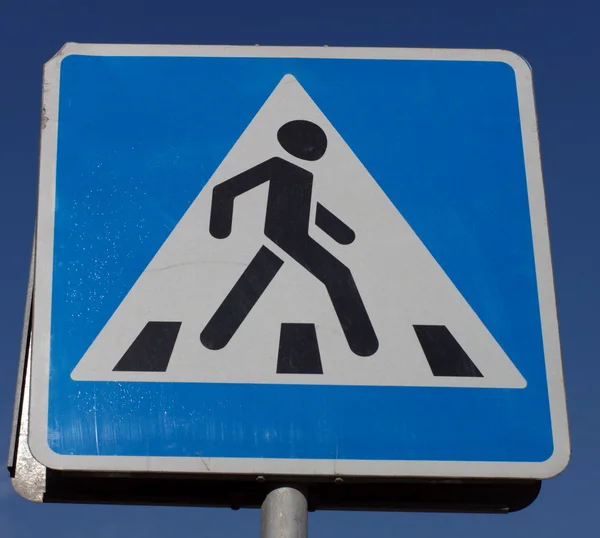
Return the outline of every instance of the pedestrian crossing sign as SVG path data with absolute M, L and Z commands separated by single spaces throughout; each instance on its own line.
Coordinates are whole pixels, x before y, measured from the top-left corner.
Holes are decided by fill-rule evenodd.
M 569 444 L 553 283 L 530 67 L 519 57 L 506 51 L 103 45 L 69 44 L 46 65 L 35 276 L 30 443 L 34 458 L 54 469 L 313 476 L 549 478 L 561 471 L 569 459 Z

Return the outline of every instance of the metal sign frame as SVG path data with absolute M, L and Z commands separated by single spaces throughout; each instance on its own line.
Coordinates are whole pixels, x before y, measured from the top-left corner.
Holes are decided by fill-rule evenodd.
M 539 277 L 539 293 L 547 368 L 551 375 L 548 384 L 555 450 L 550 459 L 543 462 L 474 462 L 458 461 L 363 462 L 358 473 L 349 462 L 341 463 L 339 473 L 332 474 L 327 466 L 315 467 L 315 460 L 307 460 L 292 474 L 286 474 L 286 465 L 275 462 L 267 467 L 263 476 L 253 471 L 255 462 L 234 463 L 223 458 L 214 458 L 210 469 L 190 469 L 176 463 L 166 465 L 162 462 L 137 464 L 132 458 L 111 458 L 110 474 L 98 467 L 92 472 L 87 458 L 71 459 L 68 464 L 46 446 L 46 428 L 34 428 L 30 439 L 30 386 L 34 383 L 36 399 L 48 397 L 48 387 L 39 374 L 32 376 L 30 359 L 34 345 L 31 314 L 35 295 L 42 298 L 35 308 L 46 308 L 50 290 L 49 275 L 39 271 L 36 278 L 35 255 L 47 263 L 52 251 L 48 228 L 49 208 L 40 211 L 41 224 L 36 233 L 38 245 L 45 244 L 42 251 L 34 249 L 29 288 L 9 467 L 16 490 L 30 500 L 207 505 L 239 507 L 258 506 L 273 483 L 308 481 L 309 508 L 318 509 L 448 510 L 453 511 L 512 511 L 528 506 L 538 494 L 542 479 L 549 478 L 563 469 L 569 458 L 568 430 L 549 247 L 546 224 L 539 217 L 545 210 L 531 74 L 526 62 L 514 54 L 503 51 L 278 47 L 222 47 L 99 45 L 67 44 L 46 66 L 43 119 L 40 197 L 53 199 L 52 183 L 57 134 L 58 78 L 61 61 L 69 55 L 208 56 L 334 58 L 422 59 L 479 61 L 491 59 L 511 65 L 516 75 L 531 210 L 539 216 L 532 220 L 535 256 Z M 31 441 L 34 445 L 50 468 L 39 463 L 28 450 Z M 39 317 L 38 329 L 47 330 L 46 321 Z M 49 361 L 43 352 L 39 360 Z M 41 342 L 42 352 L 48 344 Z

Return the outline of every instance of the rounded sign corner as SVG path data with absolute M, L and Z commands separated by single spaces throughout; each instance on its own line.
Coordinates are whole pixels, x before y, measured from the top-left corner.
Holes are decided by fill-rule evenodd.
M 549 458 L 543 462 L 541 464 L 543 472 L 541 474 L 540 478 L 544 480 L 555 478 L 563 472 L 567 467 L 570 461 L 571 455 L 571 448 L 568 434 L 564 439 L 560 439 L 555 444 L 554 450 Z
M 70 56 L 77 54 L 77 52 L 81 45 L 77 43 L 71 42 L 66 42 L 50 59 L 46 61 L 44 65 L 45 69 L 54 67 L 58 68 L 64 60 Z
M 19 495 L 23 499 L 28 501 L 37 503 L 41 502 L 39 494 L 36 490 L 31 488 L 28 481 L 24 481 L 19 477 L 15 477 L 10 479 L 11 484 L 15 493 Z
M 68 470 L 69 466 L 65 464 L 65 455 L 56 452 L 51 446 L 49 440 L 48 433 L 46 428 L 35 428 L 31 422 L 29 430 L 28 443 L 29 449 L 34 459 L 38 461 L 42 465 L 48 468 L 56 470 Z
M 499 62 L 507 64 L 514 71 L 517 78 L 525 76 L 531 78 L 532 74 L 532 66 L 526 58 L 515 52 L 503 49 L 499 49 L 495 51 Z

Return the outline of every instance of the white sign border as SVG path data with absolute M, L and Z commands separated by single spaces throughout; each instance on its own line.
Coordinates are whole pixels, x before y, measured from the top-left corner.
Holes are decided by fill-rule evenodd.
M 546 479 L 558 474 L 567 466 L 570 456 L 570 445 L 553 276 L 531 69 L 525 60 L 512 52 L 499 50 L 380 48 L 223 46 L 99 44 L 68 43 L 44 66 L 42 123 L 35 269 L 32 374 L 29 443 L 33 456 L 49 468 L 60 470 L 127 472 L 174 472 L 239 475 L 348 476 L 401 478 L 406 477 L 492 478 Z M 506 63 L 513 68 L 516 78 L 524 151 L 540 309 L 554 447 L 552 456 L 544 462 L 498 462 L 301 459 L 99 456 L 62 455 L 53 451 L 47 443 L 52 272 L 60 66 L 63 59 L 71 55 L 108 56 L 240 57 L 265 58 L 288 58 L 481 61 Z

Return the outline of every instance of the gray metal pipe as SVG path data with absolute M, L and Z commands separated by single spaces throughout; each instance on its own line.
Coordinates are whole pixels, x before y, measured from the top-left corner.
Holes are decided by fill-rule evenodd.
M 307 538 L 308 534 L 308 518 L 307 499 L 305 493 L 300 489 L 293 487 L 286 486 L 277 488 L 271 491 L 266 497 L 261 508 L 261 538 Z

